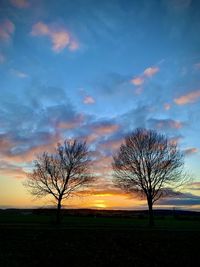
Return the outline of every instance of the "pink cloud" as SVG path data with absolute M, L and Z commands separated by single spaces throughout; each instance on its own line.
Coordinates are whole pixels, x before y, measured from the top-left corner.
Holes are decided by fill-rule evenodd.
M 58 128 L 63 129 L 73 129 L 79 127 L 84 120 L 84 116 L 83 115 L 79 115 L 81 116 L 78 116 L 72 120 L 70 121 L 63 121 L 58 124 Z
M 158 129 L 165 129 L 163 128 L 169 129 L 167 128 L 176 129 L 181 129 L 184 125 L 184 123 L 176 120 L 170 119 L 151 119 L 150 121 L 154 127 L 156 127 Z
M 4 135 L 0 138 L 0 154 L 5 155 L 6 155 L 9 150 L 11 150 L 11 148 L 15 145 L 14 142 Z
M 135 86 L 139 86 L 143 84 L 144 82 L 144 78 L 142 77 L 138 77 L 140 76 L 133 78 L 131 81 L 131 83 L 135 85 Z
M 181 96 L 178 98 L 174 99 L 174 102 L 178 105 L 184 105 L 189 103 L 193 103 L 197 101 L 198 101 L 198 100 L 200 97 L 200 90 L 195 90 L 197 91 L 193 91 L 185 95 Z
M 151 77 L 156 74 L 159 70 L 159 68 L 157 67 L 150 67 L 144 70 L 144 76 L 149 77 Z
M 11 4 L 16 7 L 19 8 L 27 8 L 31 5 L 30 4 L 27 0 L 10 0 Z
M 61 138 L 59 133 L 55 133 L 54 135 L 47 136 L 46 139 L 46 143 L 41 145 L 41 144 L 33 146 L 22 152 L 17 153 L 13 153 L 13 151 L 21 145 L 21 143 L 13 140 L 5 135 L 0 136 L 0 159 L 9 162 L 21 163 L 33 161 L 37 155 L 43 153 L 43 152 L 47 152 L 51 153 L 55 152 L 55 148 L 56 148 L 58 143 L 60 142 Z
M 145 79 L 149 78 L 155 75 L 159 70 L 159 68 L 157 67 L 148 67 L 148 68 L 144 70 L 144 72 L 140 75 L 133 78 L 130 82 L 136 86 L 141 86 L 145 81 Z M 141 89 L 139 93 L 140 95 L 141 91 Z M 137 95 L 137 92 L 136 93 Z
M 93 162 L 93 167 L 94 173 L 101 173 L 101 175 L 106 175 L 110 172 L 112 171 L 112 157 L 110 156 L 103 156 L 101 157 L 97 160 Z
M 86 136 L 82 138 L 88 142 L 86 143 L 92 143 L 96 141 L 99 137 L 97 134 L 91 133 L 93 134 L 91 134 L 87 136 Z
M 55 52 L 59 52 L 65 48 L 65 47 L 69 45 L 70 41 L 69 33 L 64 30 L 62 30 L 58 32 L 50 32 L 51 39 L 53 44 L 53 49 Z
M 0 25 L 0 40 L 7 42 L 10 42 L 12 38 L 12 36 L 15 30 L 15 25 L 9 20 L 7 19 L 3 21 Z
M 101 144 L 100 145 L 100 149 L 105 149 L 109 150 L 114 151 L 118 150 L 122 143 L 123 143 L 123 139 L 120 139 L 116 140 L 110 140 Z
M 21 179 L 26 177 L 26 173 L 23 169 L 23 168 L 20 167 L 13 164 L 9 162 L 4 161 L 0 161 L 0 174 L 3 176 L 14 178 Z
M 106 135 L 111 134 L 115 132 L 119 129 L 119 125 L 115 124 L 110 124 L 108 125 L 104 124 L 106 125 L 102 125 L 94 126 L 93 128 L 94 132 L 98 134 L 99 135 Z
M 94 98 L 91 96 L 85 96 L 84 100 L 83 101 L 84 104 L 94 104 L 95 102 Z
M 183 125 L 180 121 L 170 120 L 165 122 L 163 121 L 164 122 L 159 122 L 157 126 L 159 127 L 157 128 L 161 128 L 166 126 L 166 124 L 171 128 L 175 129 L 179 129 L 183 127 Z
M 73 51 L 78 49 L 79 47 L 78 43 L 74 40 L 70 34 L 66 29 L 57 27 L 57 28 L 50 26 L 42 22 L 39 22 L 34 25 L 33 25 L 31 33 L 32 36 L 46 36 L 51 39 L 52 45 L 52 50 L 58 53 L 67 47 L 69 50 Z

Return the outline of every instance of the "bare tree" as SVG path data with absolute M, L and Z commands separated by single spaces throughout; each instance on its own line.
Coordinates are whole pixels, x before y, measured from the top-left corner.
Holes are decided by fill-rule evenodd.
M 79 142 L 76 140 L 71 141 L 65 141 L 64 145 L 58 144 L 57 149 L 55 154 L 49 154 L 45 152 L 36 159 L 34 163 L 34 167 L 32 172 L 27 175 L 27 179 L 24 184 L 29 190 L 31 194 L 37 197 L 42 197 L 48 195 L 53 196 L 57 203 L 57 223 L 60 223 L 60 215 L 62 203 L 62 200 L 67 198 L 74 192 L 87 185 L 92 181 L 92 177 L 89 173 L 90 162 L 89 152 L 85 142 Z
M 113 158 L 114 179 L 114 183 L 119 187 L 126 191 L 132 192 L 134 191 L 142 193 L 146 197 L 149 210 L 149 223 L 152 227 L 154 223 L 153 210 L 153 204 L 159 199 L 170 192 L 178 185 L 184 182 L 185 177 L 183 174 L 184 157 L 175 143 L 170 141 L 165 135 L 158 133 L 154 130 L 136 129 L 133 133 L 126 137 L 118 152 Z

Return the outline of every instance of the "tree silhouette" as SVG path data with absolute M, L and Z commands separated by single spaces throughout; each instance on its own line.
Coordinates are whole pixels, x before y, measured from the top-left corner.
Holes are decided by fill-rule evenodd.
M 85 142 L 80 142 L 76 140 L 70 141 L 65 140 L 64 145 L 58 144 L 55 154 L 49 154 L 45 152 L 37 158 L 34 162 L 34 167 L 32 172 L 27 175 L 27 179 L 24 184 L 29 190 L 31 194 L 39 198 L 44 196 L 49 195 L 53 196 L 57 203 L 57 223 L 60 223 L 60 217 L 62 202 L 62 200 L 68 198 L 72 193 L 89 184 L 93 179 L 89 173 L 89 166 L 91 162 L 89 156 L 89 152 Z
M 118 152 L 113 157 L 114 183 L 123 190 L 131 192 L 135 191 L 143 194 L 147 200 L 149 212 L 149 222 L 150 226 L 154 226 L 153 205 L 157 200 L 170 192 L 177 186 L 181 184 L 185 181 L 185 177 L 183 174 L 184 157 L 178 148 L 176 143 L 172 142 L 165 135 L 158 133 L 154 130 L 136 129 L 133 133 L 126 137 Z

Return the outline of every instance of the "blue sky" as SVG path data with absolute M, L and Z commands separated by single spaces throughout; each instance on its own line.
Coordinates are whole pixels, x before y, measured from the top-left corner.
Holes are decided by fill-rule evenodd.
M 105 170 L 110 169 L 111 155 L 119 146 L 126 134 L 138 127 L 152 128 L 165 133 L 170 138 L 176 140 L 185 154 L 186 169 L 193 175 L 194 181 L 189 190 L 188 204 L 193 197 L 197 206 L 200 207 L 198 196 L 200 191 L 199 169 L 200 149 L 199 133 L 200 105 L 200 3 L 196 0 L 124 1 L 120 0 L 102 1 L 61 0 L 57 1 L 1 0 L 0 5 L 0 163 L 0 191 L 4 192 L 2 205 L 12 204 L 19 195 L 24 194 L 21 183 L 36 154 L 45 151 L 52 151 L 58 141 L 71 137 L 86 138 L 96 154 L 97 167 L 104 180 L 99 186 L 101 189 L 110 184 L 110 175 L 105 180 Z M 10 203 L 8 199 L 9 189 L 19 193 Z

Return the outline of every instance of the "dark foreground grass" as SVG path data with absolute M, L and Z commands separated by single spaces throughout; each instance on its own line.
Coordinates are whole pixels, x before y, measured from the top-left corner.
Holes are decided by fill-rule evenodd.
M 148 229 L 147 218 L 100 218 L 86 217 L 64 216 L 62 226 L 54 226 L 52 218 L 44 215 L 34 217 L 35 215 L 24 216 L 9 218 L 5 216 L 0 219 L 0 266 L 6 267 L 23 266 L 91 266 L 104 266 L 108 265 L 121 266 L 183 266 L 199 266 L 200 240 L 200 225 L 199 221 L 187 220 L 176 220 L 170 217 L 157 219 L 155 229 Z

